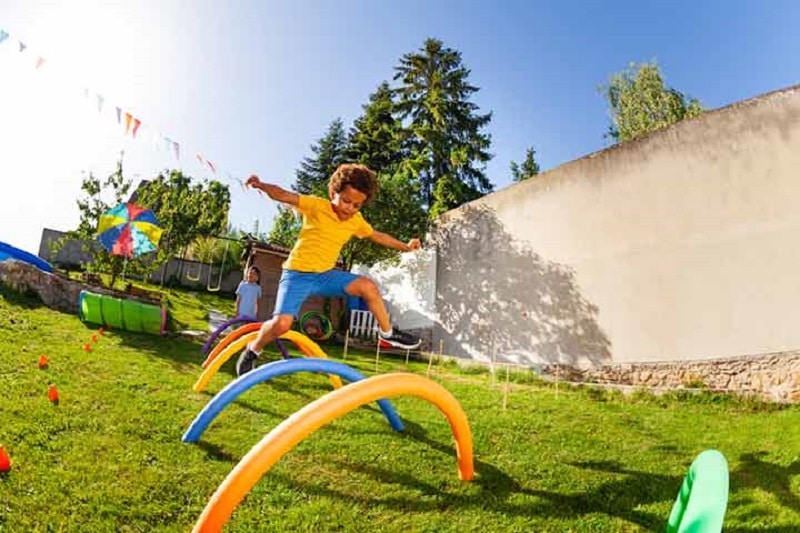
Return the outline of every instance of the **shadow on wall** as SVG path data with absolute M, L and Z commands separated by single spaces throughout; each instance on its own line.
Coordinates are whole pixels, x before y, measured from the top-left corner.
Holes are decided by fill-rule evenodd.
M 583 297 L 575 281 L 575 273 L 570 267 L 545 260 L 537 254 L 515 243 L 491 208 L 479 205 L 463 206 L 455 218 L 442 224 L 434 233 L 438 250 L 436 300 L 439 321 L 434 330 L 435 345 L 443 338 L 445 354 L 487 360 L 525 364 L 559 363 L 574 364 L 589 362 L 599 364 L 610 360 L 610 342 L 597 323 L 598 308 Z
M 396 265 L 381 265 L 373 271 L 368 268 L 357 266 L 353 272 L 369 277 L 377 282 L 384 297 L 390 317 L 400 328 L 412 330 L 430 328 L 435 314 L 434 300 L 435 262 L 435 251 L 424 249 L 413 253 L 403 254 Z

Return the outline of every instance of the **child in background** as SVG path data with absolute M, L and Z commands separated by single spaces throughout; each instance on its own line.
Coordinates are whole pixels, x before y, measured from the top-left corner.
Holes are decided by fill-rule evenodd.
M 260 284 L 260 272 L 257 267 L 253 266 L 247 270 L 246 278 L 239 283 L 236 292 L 236 317 L 249 318 L 257 321 L 258 307 L 258 300 L 262 297 L 262 292 Z

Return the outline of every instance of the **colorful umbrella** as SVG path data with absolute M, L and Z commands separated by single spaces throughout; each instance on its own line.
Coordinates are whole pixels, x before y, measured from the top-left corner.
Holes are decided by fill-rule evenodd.
M 112 255 L 119 255 L 129 258 L 156 250 L 162 231 L 154 214 L 149 210 L 131 203 L 124 203 L 115 207 L 100 217 L 98 228 L 98 240 Z

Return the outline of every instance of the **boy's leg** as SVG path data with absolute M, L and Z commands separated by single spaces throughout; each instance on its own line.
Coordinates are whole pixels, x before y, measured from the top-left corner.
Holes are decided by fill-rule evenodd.
M 262 323 L 257 336 L 255 340 L 248 344 L 246 348 L 240 355 L 237 361 L 236 368 L 237 376 L 240 376 L 252 370 L 258 357 L 265 346 L 273 341 L 291 328 L 294 318 L 291 314 L 279 314 Z
M 292 271 L 284 270 L 279 282 L 274 312 L 272 318 L 263 323 L 255 340 L 248 344 L 247 348 L 241 353 L 236 365 L 237 376 L 241 376 L 253 369 L 256 360 L 265 346 L 290 329 L 296 317 L 303 302 L 313 289 L 314 276 L 307 274 Z
M 248 344 L 248 348 L 257 353 L 261 352 L 265 346 L 269 344 L 286 332 L 291 329 L 294 320 L 294 316 L 290 314 L 278 314 L 263 323 L 255 340 Z
M 352 276 L 344 288 L 345 294 L 361 297 L 366 301 L 369 309 L 378 322 L 381 339 L 396 347 L 407 349 L 417 349 L 420 345 L 420 339 L 401 330 L 392 327 L 385 305 L 376 284 L 368 278 L 348 273 L 345 273 Z
M 357 276 L 345 286 L 345 292 L 346 294 L 362 298 L 365 300 L 370 311 L 375 317 L 378 323 L 380 330 L 387 332 L 392 329 L 390 319 L 381 295 L 377 287 L 373 281 L 365 277 Z

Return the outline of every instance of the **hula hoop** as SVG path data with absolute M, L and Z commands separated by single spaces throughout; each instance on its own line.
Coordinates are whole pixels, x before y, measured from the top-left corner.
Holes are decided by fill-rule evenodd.
M 298 327 L 301 332 L 315 340 L 328 340 L 333 334 L 334 330 L 330 319 L 322 313 L 315 311 L 308 311 L 301 316 L 298 322 Z M 306 330 L 306 326 L 309 321 L 314 318 L 318 319 L 322 328 L 320 335 L 310 335 Z
M 209 353 L 213 344 L 216 340 L 227 328 L 237 324 L 245 323 L 246 324 L 257 322 L 259 321 L 253 317 L 243 316 L 237 316 L 226 321 L 219 326 L 217 328 L 210 336 L 203 346 L 201 350 L 204 355 Z

